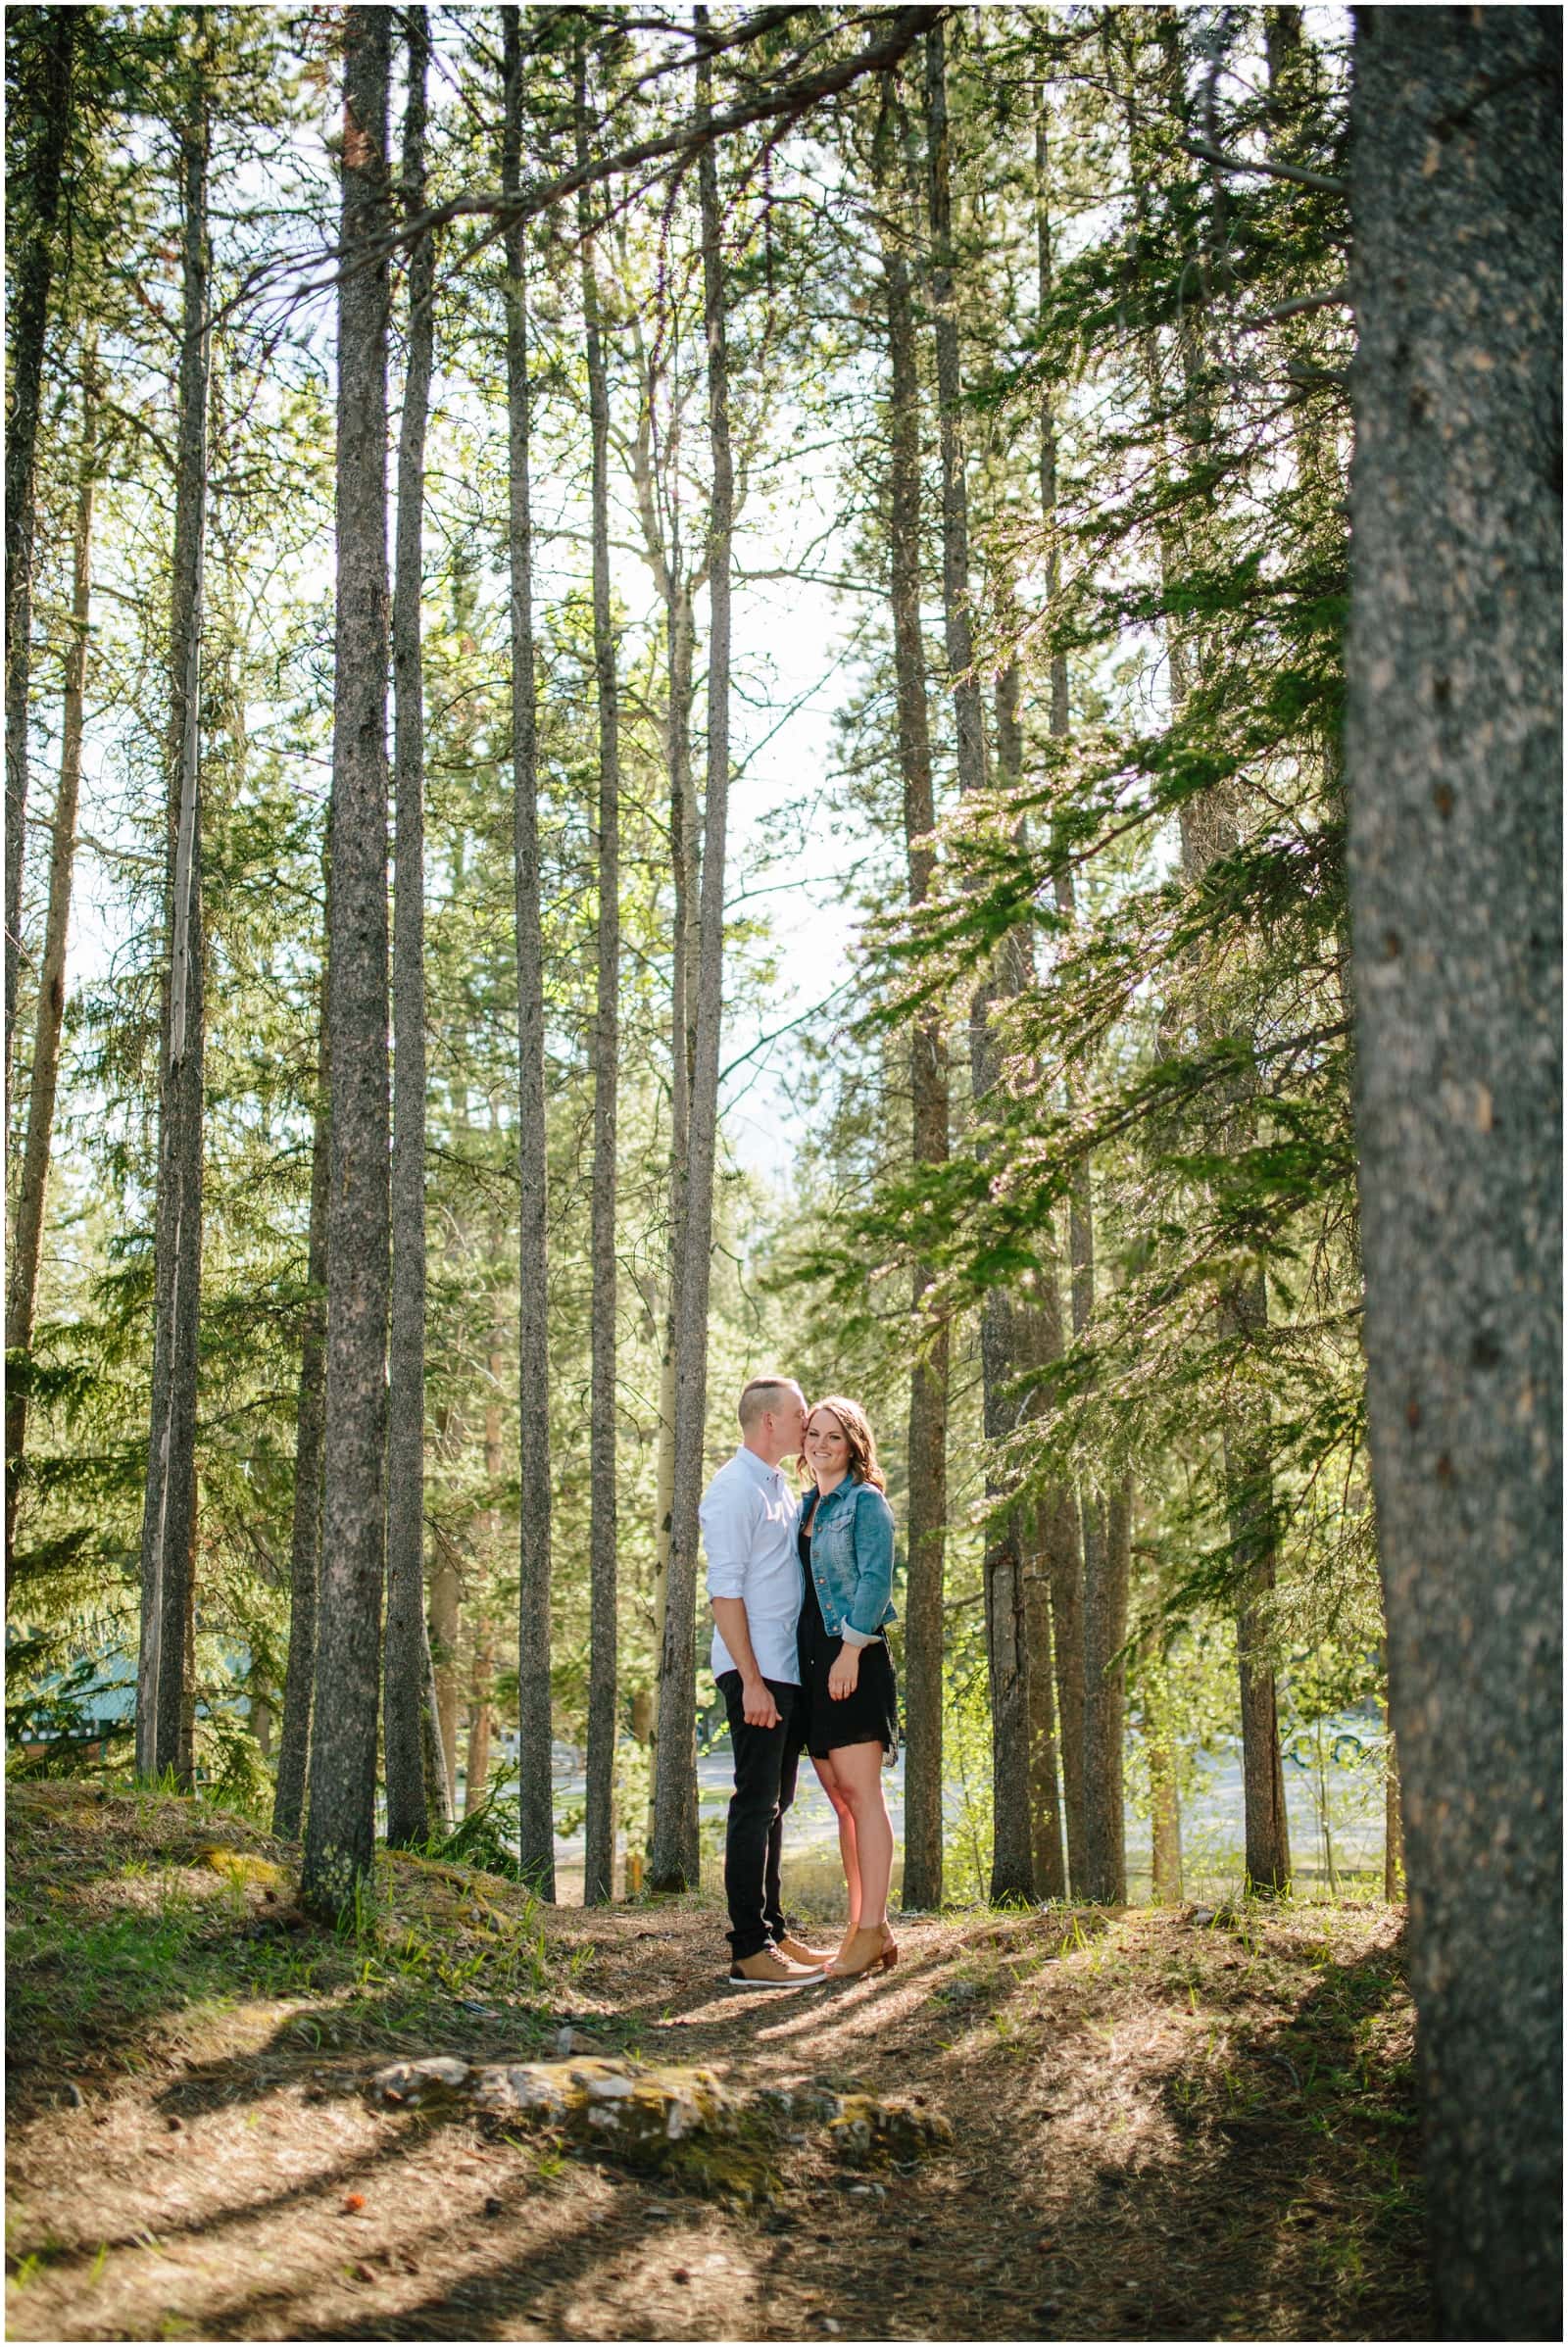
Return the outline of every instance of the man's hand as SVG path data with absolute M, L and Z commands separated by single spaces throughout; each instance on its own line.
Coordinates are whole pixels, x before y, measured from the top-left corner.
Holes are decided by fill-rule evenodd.
M 758 1729 L 770 1730 L 780 1725 L 780 1715 L 764 1680 L 760 1677 L 743 1680 L 743 1710 L 746 1723 Z
M 844 1700 L 858 1687 L 860 1648 L 847 1643 L 841 1645 L 840 1653 L 831 1666 L 828 1679 L 828 1691 L 833 1700 Z

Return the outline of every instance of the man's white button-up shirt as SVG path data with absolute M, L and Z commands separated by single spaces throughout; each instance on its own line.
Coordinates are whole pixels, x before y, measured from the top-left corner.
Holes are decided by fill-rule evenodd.
M 785 1473 L 743 1445 L 712 1479 L 700 1504 L 700 1522 L 707 1562 L 708 1596 L 743 1599 L 757 1666 L 764 1679 L 799 1685 L 797 1626 L 804 1595 L 804 1581 L 796 1544 L 799 1494 Z M 739 1668 L 715 1628 L 710 1657 L 713 1675 Z

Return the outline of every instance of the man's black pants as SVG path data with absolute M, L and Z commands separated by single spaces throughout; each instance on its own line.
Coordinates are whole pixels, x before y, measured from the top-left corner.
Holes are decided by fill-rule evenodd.
M 726 1670 L 715 1682 L 726 1705 L 734 1758 L 735 1787 L 728 1812 L 724 1881 L 731 1928 L 728 1935 L 735 1961 L 745 1961 L 784 1935 L 785 1926 L 781 1903 L 780 1871 L 783 1818 L 793 1801 L 805 1731 L 805 1710 L 800 1687 L 770 1680 L 765 1683 L 780 1717 L 773 1729 L 754 1727 L 745 1720 L 741 1676 Z

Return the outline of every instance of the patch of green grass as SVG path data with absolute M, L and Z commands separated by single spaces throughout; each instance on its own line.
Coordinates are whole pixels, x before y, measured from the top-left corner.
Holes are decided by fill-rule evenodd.
M 336 1933 L 300 1928 L 286 1896 L 287 1849 L 198 1803 L 147 1787 L 83 1805 L 51 1792 L 12 1800 L 9 2034 L 15 2075 L 106 2065 L 125 2072 L 145 2069 L 174 2026 L 253 2000 L 306 1999 L 310 2008 L 282 2019 L 277 2043 L 304 2053 L 349 2043 L 427 2051 L 431 2044 L 494 2040 L 494 2051 L 535 2051 L 564 1973 L 592 1960 L 588 1949 L 564 1968 L 551 1959 L 537 1902 L 518 1887 L 461 1866 L 423 1867 L 383 1858 L 361 1907 Z

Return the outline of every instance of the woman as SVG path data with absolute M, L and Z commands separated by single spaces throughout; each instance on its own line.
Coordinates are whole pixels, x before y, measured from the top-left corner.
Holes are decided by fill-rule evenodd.
M 806 1580 L 799 1635 L 802 1690 L 806 1698 L 807 1747 L 837 1817 L 849 1900 L 849 1927 L 839 1951 L 826 1967 L 829 1978 L 849 1978 L 895 1965 L 898 1949 L 885 1915 L 893 1856 L 893 1834 L 880 1782 L 883 1757 L 897 1751 L 897 1692 L 883 1628 L 895 1615 L 890 1599 L 893 1563 L 893 1523 L 870 1427 L 859 1404 L 836 1394 L 816 1404 L 808 1419 L 802 1460 L 812 1482 L 802 1502 L 797 1538 Z

